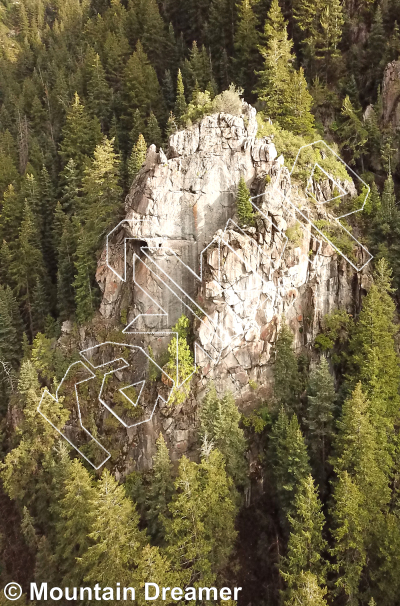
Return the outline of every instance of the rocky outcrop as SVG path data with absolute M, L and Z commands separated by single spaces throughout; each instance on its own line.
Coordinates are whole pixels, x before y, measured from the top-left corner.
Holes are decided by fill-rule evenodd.
M 383 113 L 382 117 L 384 126 L 392 126 L 396 129 L 398 129 L 400 125 L 400 108 L 399 104 L 400 98 L 400 61 L 393 61 L 386 66 L 383 79 L 382 90 L 382 105 Z
M 162 405 L 152 421 L 130 430 L 127 468 L 150 466 L 156 432 L 163 431 L 168 439 L 174 458 L 191 450 L 197 402 L 201 400 L 209 381 L 213 379 L 220 394 L 230 389 L 241 407 L 251 407 L 271 396 L 271 351 L 284 316 L 293 330 L 296 350 L 310 348 L 325 314 L 340 306 L 353 311 L 358 304 L 362 278 L 327 242 L 318 241 L 312 234 L 306 221 L 300 222 L 287 199 L 295 200 L 304 218 L 317 211 L 307 206 L 300 191 L 291 180 L 282 155 L 276 149 L 272 137 L 257 138 L 256 110 L 244 103 L 241 117 L 221 113 L 204 117 L 201 122 L 171 136 L 166 153 L 150 146 L 145 163 L 126 198 L 126 221 L 114 233 L 109 243 L 109 263 L 121 277 L 124 271 L 124 241 L 127 247 L 126 281 L 121 280 L 106 264 L 106 250 L 100 260 L 97 276 L 103 294 L 100 312 L 105 321 L 126 315 L 127 324 L 133 324 L 145 349 L 150 345 L 155 356 L 165 353 L 165 341 L 152 333 L 169 329 L 182 314 L 192 315 L 198 370 L 192 382 L 191 395 L 186 403 L 172 410 Z M 239 180 L 242 175 L 251 189 L 257 209 L 255 225 L 241 228 L 237 224 L 235 199 Z M 330 199 L 329 183 L 312 184 L 318 199 Z M 341 184 L 351 195 L 356 194 L 354 184 L 349 181 Z M 135 283 L 130 279 L 134 271 Z

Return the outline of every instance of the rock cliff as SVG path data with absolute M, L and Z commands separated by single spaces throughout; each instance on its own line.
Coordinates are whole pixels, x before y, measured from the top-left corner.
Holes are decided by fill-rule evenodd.
M 161 332 L 169 330 L 183 312 L 192 318 L 198 369 L 192 381 L 191 394 L 185 403 L 172 409 L 162 403 L 151 421 L 129 430 L 122 470 L 150 467 L 156 437 L 160 430 L 165 433 L 174 459 L 192 450 L 197 406 L 210 379 L 214 381 L 219 392 L 231 390 L 242 409 L 250 409 L 271 396 L 271 351 L 283 318 L 293 329 L 296 350 L 310 349 L 325 314 L 340 306 L 353 312 L 358 307 L 363 284 L 368 279 L 365 272 L 358 273 L 325 241 L 318 241 L 304 221 L 300 223 L 288 199 L 301 199 L 299 187 L 293 184 L 281 150 L 277 150 L 272 137 L 257 138 L 256 111 L 244 103 L 242 117 L 220 113 L 204 117 L 201 122 L 171 136 L 167 152 L 150 147 L 144 165 L 136 178 L 126 199 L 126 219 L 111 235 L 98 266 L 97 279 L 102 291 L 101 315 L 105 323 L 121 318 L 130 326 L 126 336 L 151 351 L 157 361 L 167 346 Z M 235 201 L 238 183 L 242 175 L 254 197 L 255 225 L 239 227 Z M 317 199 L 330 199 L 329 183 L 312 183 Z M 311 216 L 317 209 L 302 203 L 302 216 Z M 341 184 L 351 196 L 355 194 L 353 182 Z

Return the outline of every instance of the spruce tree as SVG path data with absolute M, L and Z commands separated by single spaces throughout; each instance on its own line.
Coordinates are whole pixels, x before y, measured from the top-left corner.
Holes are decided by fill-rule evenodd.
M 162 94 L 156 73 L 153 67 L 150 63 L 141 43 L 139 41 L 134 52 L 128 60 L 124 73 L 124 96 L 125 110 L 127 117 L 132 115 L 137 108 L 143 118 L 148 115 L 153 111 L 157 118 L 161 120 L 163 113 Z
M 12 294 L 8 287 L 6 288 L 0 285 L 0 361 L 5 364 L 9 364 L 15 367 L 17 365 L 20 353 L 20 344 L 17 330 L 10 305 L 10 301 Z M 0 380 L 3 381 L 7 379 L 3 372 L 0 376 Z
M 295 587 L 302 572 L 310 572 L 315 576 L 320 584 L 324 583 L 326 567 L 323 556 L 327 544 L 323 537 L 323 531 L 325 520 L 321 505 L 312 476 L 310 475 L 301 479 L 294 501 L 294 512 L 289 517 L 290 533 L 286 555 L 281 566 L 280 571 L 289 589 Z
M 146 138 L 150 145 L 155 144 L 159 148 L 162 143 L 162 133 L 160 128 L 156 117 L 152 111 L 147 121 L 146 131 Z
M 241 226 L 246 226 L 253 225 L 254 221 L 253 209 L 252 205 L 250 201 L 250 192 L 243 177 L 241 177 L 239 182 L 236 202 L 238 215 Z
M 130 133 L 129 137 L 132 147 L 136 144 L 140 135 L 145 132 L 145 123 L 138 108 L 136 109 L 133 115 L 132 121 L 130 125 Z
M 301 376 L 299 372 L 297 357 L 293 349 L 293 335 L 289 327 L 283 322 L 276 341 L 275 348 L 275 359 L 273 368 L 274 382 L 274 401 L 277 409 L 282 406 L 288 411 L 299 411 L 300 407 L 300 395 L 302 391 L 302 383 Z
M 77 169 L 77 166 L 74 160 L 70 157 L 65 167 L 62 176 L 62 196 L 60 202 L 61 207 L 64 212 L 68 214 L 73 214 L 77 211 L 79 204 L 79 197 L 81 189 L 81 179 Z
M 218 397 L 215 386 L 212 383 L 202 403 L 199 415 L 200 419 L 199 436 L 201 440 L 210 443 L 221 452 L 225 460 L 226 468 L 228 474 L 234 481 L 237 486 L 245 485 L 247 477 L 247 468 L 245 456 L 246 446 L 246 442 L 243 431 L 239 426 L 241 417 L 232 394 L 228 392 L 221 398 Z
M 287 528 L 287 515 L 293 515 L 294 509 L 294 499 L 301 481 L 310 474 L 310 467 L 307 449 L 296 415 L 294 415 L 289 419 L 283 407 L 282 407 L 272 429 L 271 436 L 271 459 L 278 499 L 283 515 L 282 522 L 283 526 Z
M 58 248 L 58 259 L 57 286 L 57 307 L 62 320 L 68 319 L 73 313 L 75 309 L 75 295 L 73 285 L 75 272 L 74 257 L 76 249 L 75 235 L 72 222 L 67 216 L 64 224 L 62 234 Z
M 288 599 L 284 602 L 284 606 L 297 606 L 300 604 L 303 606 L 328 606 L 325 596 L 327 592 L 326 588 L 320 588 L 317 577 L 311 573 L 302 571 L 299 575 L 293 588 L 290 589 Z
M 16 292 L 24 306 L 24 311 L 31 334 L 32 336 L 34 332 L 33 307 L 33 294 L 37 279 L 46 280 L 46 275 L 42 253 L 40 245 L 40 238 L 32 212 L 26 201 L 24 217 L 19 232 L 18 247 L 18 251 L 14 256 L 11 267 L 11 273 L 16 286 Z
M 92 543 L 82 555 L 79 561 L 84 579 L 87 583 L 98 583 L 103 587 L 108 586 L 115 587 L 117 582 L 123 587 L 129 587 L 133 568 L 136 564 L 140 551 L 144 544 L 144 538 L 138 527 L 139 519 L 133 503 L 126 497 L 123 486 L 119 486 L 109 471 L 105 469 L 97 486 L 96 492 L 89 504 L 89 525 L 90 531 L 88 536 Z
M 38 332 L 43 332 L 46 324 L 46 319 L 49 315 L 50 307 L 46 286 L 43 280 L 38 276 L 37 276 L 35 285 L 32 294 L 32 309 L 33 325 L 35 334 Z
M 381 197 L 381 206 L 379 215 L 381 220 L 390 226 L 394 220 L 396 216 L 397 209 L 396 208 L 396 200 L 395 196 L 393 179 L 390 171 L 385 181 L 383 191 Z
M 308 403 L 304 422 L 308 429 L 310 449 L 313 454 L 314 466 L 318 472 L 318 478 L 323 480 L 325 476 L 325 466 L 333 433 L 333 424 L 336 395 L 334 385 L 334 381 L 330 373 L 328 363 L 326 358 L 322 358 L 320 363 L 310 374 L 308 392 Z
M 258 57 L 257 49 L 259 40 L 259 34 L 257 28 L 258 24 L 257 19 L 252 6 L 251 0 L 242 0 L 239 6 L 238 17 L 238 22 L 236 28 L 234 41 L 235 53 L 235 70 L 237 70 L 236 82 L 243 87 L 246 93 L 250 93 L 254 86 L 254 73 Z
M 177 119 L 182 127 L 182 118 L 186 112 L 187 106 L 185 96 L 185 91 L 181 71 L 179 68 L 177 79 L 177 89 L 174 113 Z
M 137 141 L 132 150 L 132 152 L 128 161 L 128 174 L 131 184 L 140 170 L 145 161 L 147 152 L 147 145 L 145 140 L 142 134 L 140 134 Z
M 56 531 L 57 541 L 55 553 L 55 559 L 59 572 L 62 576 L 63 581 L 66 585 L 83 583 L 82 572 L 78 564 L 77 559 L 82 557 L 92 543 L 89 537 L 94 512 L 93 505 L 96 498 L 96 494 L 91 477 L 80 461 L 76 459 L 69 464 L 67 475 L 63 483 L 60 499 L 57 505 L 58 515 L 58 520 L 56 524 Z
M 168 507 L 172 497 L 174 490 L 172 475 L 172 466 L 167 446 L 161 432 L 156 442 L 157 446 L 157 451 L 153 461 L 153 466 L 151 479 L 146 498 L 146 505 L 147 509 L 146 516 L 149 532 L 156 544 L 160 544 L 164 542 L 164 533 L 163 520 L 168 514 Z
M 106 75 L 99 55 L 93 52 L 88 52 L 87 80 L 87 94 L 88 102 L 87 106 L 89 111 L 93 117 L 97 117 L 103 131 L 108 122 L 111 107 L 111 91 L 106 80 Z
M 96 146 L 99 142 L 101 138 L 101 131 L 100 124 L 97 118 L 90 118 L 77 93 L 75 93 L 74 100 L 67 115 L 65 125 L 62 130 L 62 140 L 59 152 L 65 167 L 71 158 L 75 163 L 78 174 L 82 176 L 84 168 L 89 158 L 93 153 Z M 65 178 L 65 171 L 62 176 Z

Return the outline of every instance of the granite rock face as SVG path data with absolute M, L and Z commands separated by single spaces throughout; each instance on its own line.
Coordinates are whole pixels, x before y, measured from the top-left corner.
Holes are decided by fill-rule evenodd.
M 399 104 L 400 98 L 400 61 L 397 60 L 390 63 L 386 66 L 383 78 L 382 91 L 382 99 L 383 113 L 382 117 L 385 127 L 390 125 L 397 129 L 400 127 L 400 108 Z
M 362 279 L 328 243 L 317 242 L 306 225 L 299 225 L 287 198 L 295 199 L 300 194 L 290 181 L 290 175 L 271 138 L 257 138 L 256 111 L 250 106 L 243 103 L 243 115 L 239 117 L 221 113 L 204 117 L 199 124 L 171 136 L 167 150 L 157 152 L 154 146 L 149 147 L 147 158 L 126 199 L 126 221 L 113 235 L 109 243 L 109 262 L 121 276 L 124 270 L 124 242 L 126 237 L 127 259 L 126 281 L 122 281 L 106 264 L 106 250 L 99 262 L 97 278 L 103 294 L 100 311 L 105 321 L 123 316 L 140 332 L 142 347 L 151 345 L 154 355 L 162 356 L 165 346 L 163 339 L 148 333 L 168 330 L 183 313 L 192 317 L 198 367 L 188 401 L 174 409 L 162 406 L 150 422 L 129 431 L 124 470 L 149 468 L 155 448 L 155 438 L 161 430 L 165 434 L 174 460 L 192 450 L 197 406 L 204 394 L 209 381 L 213 380 L 219 393 L 231 390 L 242 409 L 250 409 L 270 397 L 272 380 L 271 353 L 283 316 L 293 331 L 297 351 L 311 347 L 323 316 L 339 306 L 353 312 L 359 304 Z M 254 226 L 238 228 L 235 200 L 239 180 L 242 175 L 251 190 L 258 211 Z M 216 326 L 220 329 L 219 355 L 215 356 L 215 338 L 211 330 Z M 318 197 L 329 197 L 329 184 L 320 183 Z M 297 238 L 287 239 L 286 230 L 297 226 Z M 354 183 L 342 183 L 351 196 L 355 194 Z M 196 305 L 201 307 L 202 313 L 193 315 Z M 311 216 L 312 209 L 303 207 L 303 212 Z

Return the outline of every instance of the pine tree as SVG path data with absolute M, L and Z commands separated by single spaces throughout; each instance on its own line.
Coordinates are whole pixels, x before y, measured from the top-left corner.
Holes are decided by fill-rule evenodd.
M 166 106 L 171 112 L 174 107 L 175 97 L 174 85 L 171 74 L 171 70 L 167 69 L 164 76 L 162 84 L 163 94 Z
M 20 353 L 20 343 L 18 339 L 18 335 L 11 309 L 10 308 L 10 298 L 12 297 L 12 293 L 7 289 L 0 285 L 0 362 L 3 364 L 9 364 L 15 367 L 17 365 Z M 0 368 L 1 371 L 0 378 L 2 382 L 7 379 L 3 372 L 4 368 Z
M 182 126 L 182 118 L 186 112 L 187 106 L 185 96 L 184 86 L 181 71 L 179 68 L 177 79 L 177 89 L 175 105 L 174 113 L 177 118 L 178 122 Z
M 252 6 L 251 0 L 242 0 L 239 6 L 238 17 L 238 22 L 236 28 L 234 42 L 235 52 L 236 56 L 235 61 L 235 70 L 237 70 L 236 82 L 243 87 L 247 94 L 251 92 L 254 85 L 254 73 L 258 57 L 257 51 L 259 39 L 259 34 L 257 30 L 258 22 Z
M 291 588 L 289 598 L 285 601 L 284 606 L 297 606 L 300 604 L 303 606 L 327 606 L 327 601 L 324 599 L 327 592 L 326 588 L 321 588 L 318 583 L 316 576 L 309 572 L 304 572 L 302 571 L 297 578 L 295 586 Z
M 155 144 L 159 148 L 162 143 L 162 133 L 160 128 L 156 117 L 152 111 L 147 121 L 146 132 L 146 137 L 150 144 Z
M 75 231 L 77 242 L 75 265 L 76 271 L 74 284 L 77 317 L 80 322 L 86 321 L 93 313 L 97 305 L 98 293 L 94 280 L 96 265 L 96 259 L 95 254 L 101 242 L 100 238 L 104 236 L 111 220 L 118 214 L 120 207 L 121 189 L 119 185 L 119 159 L 113 148 L 113 142 L 105 137 L 102 144 L 96 147 L 93 159 L 86 169 L 83 181 L 83 193 L 79 215 L 76 225 Z
M 55 202 L 54 189 L 47 168 L 43 165 L 40 175 L 39 189 L 40 193 L 39 212 L 40 232 L 42 240 L 42 247 L 44 259 L 49 272 L 54 276 L 55 270 L 55 264 L 54 253 L 52 243 L 52 238 L 48 236 L 52 231 L 52 225 L 55 207 Z
M 399 397 L 397 388 L 400 370 L 397 350 L 395 344 L 395 337 L 397 330 L 394 320 L 395 305 L 390 295 L 392 291 L 391 280 L 391 272 L 386 261 L 382 259 L 377 262 L 374 278 L 374 282 L 363 302 L 362 308 L 351 343 L 352 353 L 352 362 L 355 366 L 353 381 L 361 380 L 370 402 L 372 420 L 383 442 L 382 447 L 386 442 L 385 434 L 387 430 L 390 436 L 393 430 L 393 422 L 397 417 L 399 406 Z
M 32 212 L 26 201 L 24 217 L 19 231 L 18 248 L 12 262 L 11 269 L 11 273 L 16 286 L 16 292 L 24 306 L 24 310 L 32 336 L 34 332 L 34 325 L 32 309 L 33 303 L 33 294 L 37 279 L 45 280 L 46 276 L 40 242 L 40 238 L 36 226 Z
M 173 494 L 174 488 L 172 477 L 172 466 L 167 446 L 161 432 L 156 442 L 157 446 L 156 454 L 153 460 L 153 467 L 151 480 L 146 499 L 146 504 L 147 508 L 146 517 L 149 531 L 156 544 L 160 544 L 164 542 L 164 529 L 162 521 L 168 514 L 168 507 Z
M 97 118 L 90 118 L 87 112 L 81 102 L 77 93 L 75 93 L 74 100 L 67 115 L 65 125 L 62 130 L 62 141 L 60 147 L 60 155 L 63 161 L 64 167 L 71 158 L 75 163 L 77 172 L 81 176 L 88 159 L 93 153 L 96 146 L 99 142 L 101 138 L 101 131 L 100 124 Z M 65 173 L 63 175 L 65 179 Z
M 161 119 L 163 115 L 162 94 L 155 70 L 150 63 L 146 54 L 140 42 L 138 42 L 135 51 L 128 60 L 124 73 L 124 96 L 126 113 L 128 116 L 133 114 L 136 109 L 138 109 L 142 117 L 149 115 L 152 110 L 157 118 Z
M 145 140 L 142 134 L 140 134 L 136 143 L 132 150 L 132 152 L 128 162 L 128 172 L 130 183 L 132 183 L 145 161 L 147 152 L 147 145 Z
M 87 97 L 88 95 L 88 109 L 92 116 L 97 117 L 104 133 L 105 126 L 107 125 L 110 114 L 111 104 L 111 91 L 106 80 L 106 75 L 99 54 L 92 53 L 88 53 L 90 64 L 88 68 Z
M 74 277 L 75 272 L 74 259 L 76 248 L 75 236 L 71 220 L 67 217 L 64 224 L 61 238 L 59 243 L 58 252 L 57 292 L 57 305 L 61 320 L 67 320 L 73 313 L 75 309 L 75 295 L 73 287 Z
M 347 599 L 347 603 L 357 605 L 358 601 L 360 580 L 367 557 L 364 538 L 364 534 L 369 522 L 365 506 L 365 497 L 349 474 L 345 471 L 340 473 L 334 492 L 334 505 L 332 513 L 334 546 L 331 553 L 335 557 L 338 576 L 337 587 L 345 593 Z
M 313 101 L 312 97 L 308 91 L 307 83 L 304 74 L 303 68 L 300 67 L 299 71 L 293 71 L 288 87 L 288 95 L 291 103 L 292 113 L 289 112 L 282 124 L 287 130 L 299 135 L 306 135 L 313 133 L 314 117 L 311 112 Z
M 368 133 L 361 119 L 355 110 L 348 96 L 346 96 L 343 102 L 341 111 L 342 117 L 340 121 L 340 128 L 338 131 L 342 144 L 351 154 L 353 159 L 355 160 L 363 157 L 364 149 L 368 140 Z
M 7 240 L 10 244 L 16 241 L 23 216 L 24 206 L 24 200 L 22 196 L 17 193 L 13 185 L 11 183 L 4 193 L 2 204 L 2 211 L 0 217 L 0 234 L 3 240 Z
M 287 92 L 287 88 L 289 81 L 293 62 L 292 49 L 292 41 L 288 39 L 287 27 L 279 5 L 278 0 L 273 0 L 265 23 L 263 35 L 263 43 L 258 47 L 264 61 L 264 69 L 258 73 L 259 79 L 256 91 L 260 100 L 264 101 L 265 105 L 265 114 L 273 119 L 278 119 L 284 115 Z
M 274 382 L 274 400 L 278 410 L 281 405 L 288 411 L 298 411 L 300 407 L 300 396 L 302 389 L 302 383 L 299 371 L 297 358 L 293 348 L 293 334 L 287 325 L 283 322 L 276 341 L 275 350 L 275 360 L 273 368 Z
M 282 521 L 283 525 L 287 527 L 287 523 L 286 519 L 288 515 L 293 515 L 294 509 L 294 499 L 299 486 L 302 479 L 306 478 L 310 473 L 310 468 L 307 450 L 305 443 L 296 415 L 289 419 L 283 407 L 282 407 L 272 429 L 271 438 L 271 459 L 279 503 L 284 517 Z
M 139 109 L 136 109 L 133 115 L 131 126 L 130 134 L 129 138 L 132 146 L 136 145 L 137 141 L 141 134 L 145 132 L 145 124 L 140 112 Z
M 224 458 L 228 475 L 232 478 L 237 486 L 245 484 L 247 477 L 247 467 L 245 458 L 246 444 L 243 431 L 239 426 L 241 417 L 232 394 L 228 393 L 221 398 L 218 397 L 215 386 L 212 383 L 202 403 L 199 415 L 200 419 L 199 436 L 202 441 L 211 444 L 220 451 Z
M 140 551 L 144 544 L 144 539 L 138 528 L 139 519 L 133 503 L 126 497 L 123 486 L 119 486 L 109 471 L 105 469 L 98 484 L 95 496 L 90 501 L 89 537 L 93 543 L 82 555 L 79 561 L 85 581 L 89 583 L 99 583 L 102 587 L 106 586 L 115 587 L 116 583 L 120 583 L 122 588 L 130 586 L 131 572 L 137 561 Z
M 12 282 L 11 272 L 12 256 L 7 242 L 4 239 L 0 248 L 0 283 L 4 285 L 13 285 Z
M 321 585 L 324 581 L 326 565 L 322 555 L 328 545 L 323 537 L 323 531 L 325 520 L 313 479 L 310 475 L 301 479 L 294 501 L 294 513 L 289 517 L 290 533 L 287 551 L 287 555 L 284 559 L 280 571 L 289 588 L 295 587 L 302 572 L 311 572 Z
M 32 313 L 34 333 L 43 332 L 46 324 L 46 319 L 49 314 L 50 309 L 47 290 L 42 279 L 38 275 L 32 294 Z
M 326 358 L 322 358 L 319 366 L 310 373 L 308 403 L 304 423 L 308 427 L 310 448 L 314 456 L 314 465 L 317 469 L 319 478 L 325 479 L 325 466 L 333 433 L 333 423 L 336 395 L 334 386 L 334 382 L 329 370 L 329 366 Z
M 75 583 L 79 584 L 83 579 L 77 563 L 77 558 L 81 558 L 92 543 L 89 537 L 94 512 L 92 508 L 96 497 L 96 493 L 90 475 L 79 460 L 74 459 L 69 466 L 67 476 L 64 481 L 58 505 L 58 520 L 56 526 L 57 543 L 55 553 L 55 558 L 59 572 L 62 576 L 63 582 L 67 585 Z
M 183 585 L 214 583 L 217 573 L 225 564 L 232 550 L 236 534 L 234 527 L 235 508 L 230 491 L 230 484 L 224 469 L 223 459 L 219 451 L 211 451 L 208 460 L 203 460 L 201 465 L 191 462 L 184 456 L 180 460 L 178 476 L 175 484 L 176 492 L 169 507 L 172 518 L 165 520 L 165 535 L 168 541 L 166 551 L 175 570 L 181 571 Z
M 241 177 L 239 182 L 236 202 L 237 206 L 237 211 L 239 219 L 240 224 L 243 226 L 253 225 L 254 221 L 253 208 L 250 199 L 250 192 L 243 177 Z
M 367 83 L 371 88 L 376 86 L 376 82 L 382 79 L 385 57 L 387 46 L 387 37 L 383 26 L 382 11 L 381 7 L 378 3 L 375 13 L 374 18 L 368 38 L 368 44 L 366 58 Z
M 380 216 L 381 220 L 389 225 L 393 222 L 396 216 L 396 198 L 395 196 L 393 179 L 390 171 L 384 183 L 384 188 L 381 197 L 381 201 Z
M 63 183 L 62 188 L 61 207 L 64 212 L 72 215 L 77 211 L 79 203 L 79 197 L 81 189 L 80 181 L 81 181 L 75 161 L 70 157 L 65 167 L 62 176 Z

